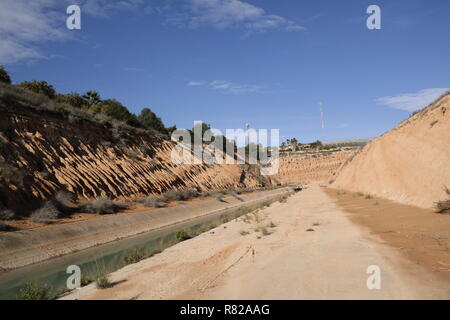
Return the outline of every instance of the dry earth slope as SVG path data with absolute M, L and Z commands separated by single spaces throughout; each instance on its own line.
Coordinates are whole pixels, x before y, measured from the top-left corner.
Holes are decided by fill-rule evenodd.
M 85 199 L 103 196 L 115 198 L 129 198 L 158 193 L 171 189 L 198 188 L 203 190 L 222 189 L 240 186 L 255 187 L 265 183 L 270 184 L 270 178 L 262 178 L 254 166 L 232 165 L 176 165 L 171 160 L 171 152 L 174 144 L 164 136 L 136 130 L 130 130 L 93 122 L 67 119 L 56 114 L 45 114 L 18 107 L 1 106 L 0 111 L 0 208 L 5 207 L 13 210 L 22 216 L 39 206 L 41 202 L 54 196 L 58 191 L 65 190 L 71 192 L 79 199 Z
M 450 186 L 450 93 L 448 92 L 429 106 L 416 113 L 392 130 L 368 144 L 340 171 L 336 180 L 331 186 L 357 192 L 369 193 L 403 203 L 426 208 L 431 208 L 436 201 L 447 199 L 443 186 Z

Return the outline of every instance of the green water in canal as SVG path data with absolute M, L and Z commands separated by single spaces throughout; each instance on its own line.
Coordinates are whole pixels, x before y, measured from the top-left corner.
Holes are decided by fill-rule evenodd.
M 184 230 L 193 235 L 201 233 L 223 223 L 224 219 L 231 220 L 257 208 L 263 202 L 268 200 L 266 199 L 253 204 L 230 209 L 225 209 L 184 222 L 179 223 L 156 230 L 151 231 L 135 236 L 90 248 L 85 250 L 24 267 L 0 274 L 0 300 L 8 300 L 15 299 L 20 290 L 28 283 L 32 282 L 42 286 L 46 285 L 50 286 L 52 299 L 67 289 L 66 282 L 70 274 L 66 273 L 67 268 L 72 265 L 80 266 L 82 278 L 93 279 L 100 273 L 106 274 L 116 271 L 126 265 L 124 258 L 132 253 L 137 249 L 143 249 L 147 257 L 159 252 L 177 243 L 176 235 L 177 231 Z M 273 198 L 270 202 L 276 201 Z

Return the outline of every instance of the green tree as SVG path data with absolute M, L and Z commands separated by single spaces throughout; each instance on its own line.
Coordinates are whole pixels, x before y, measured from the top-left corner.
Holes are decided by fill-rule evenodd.
M 58 101 L 64 103 L 66 103 L 76 108 L 83 108 L 86 104 L 85 100 L 77 93 L 71 93 L 69 94 L 57 94 L 56 99 Z
M 132 116 L 132 115 L 127 108 L 128 107 L 123 106 L 120 102 L 114 99 L 109 99 L 101 102 L 97 105 L 100 113 L 108 116 L 118 120 L 126 121 L 133 117 Z
M 317 141 L 310 144 L 311 146 L 311 148 L 319 148 L 319 149 L 323 147 L 323 145 L 321 141 L 317 140 Z
M 97 104 L 101 102 L 101 98 L 99 93 L 95 91 L 91 90 L 89 91 L 87 91 L 82 97 L 84 100 L 87 106 L 90 107 Z
M 159 117 L 157 117 L 155 113 L 148 108 L 143 108 L 138 118 L 138 119 L 141 124 L 144 128 L 151 129 L 155 130 L 162 133 L 167 133 L 167 130 L 164 125 L 162 121 Z
M 166 128 L 167 133 L 170 135 L 175 131 L 177 130 L 177 128 L 175 124 L 174 126 L 173 126 Z
M 197 140 L 202 142 L 203 144 L 203 138 L 206 131 L 211 130 L 211 125 L 210 125 L 206 123 L 201 122 L 197 123 L 194 126 L 190 131 L 189 129 L 191 136 L 192 144 L 194 144 L 194 138 L 195 134 L 202 135 Z
M 11 82 L 10 76 L 9 75 L 2 65 L 0 65 L 0 82 L 6 83 L 10 84 Z
M 56 96 L 56 92 L 53 86 L 49 84 L 45 81 L 38 81 L 35 80 L 31 81 L 25 81 L 20 83 L 19 86 L 31 91 L 41 94 L 43 94 L 52 99 Z

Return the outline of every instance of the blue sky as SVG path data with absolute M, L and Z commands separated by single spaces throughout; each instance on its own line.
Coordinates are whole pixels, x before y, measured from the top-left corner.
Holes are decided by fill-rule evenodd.
M 192 128 L 194 120 L 203 120 L 220 129 L 243 127 L 246 122 L 255 128 L 279 128 L 282 139 L 295 137 L 303 142 L 321 139 L 319 102 L 323 102 L 325 113 L 325 141 L 378 136 L 393 127 L 416 109 L 430 102 L 449 88 L 450 65 L 449 60 L 450 2 L 446 0 L 373 0 L 369 1 L 295 0 L 124 0 L 120 1 L 102 0 L 74 1 L 59 0 L 0 0 L 0 64 L 4 64 L 15 82 L 34 79 L 48 81 L 60 92 L 84 92 L 91 89 L 99 91 L 103 98 L 116 98 L 136 113 L 148 106 L 159 115 L 167 126 L 175 124 L 180 128 Z M 80 4 L 82 17 L 82 29 L 70 31 L 65 28 L 65 8 L 71 4 Z M 382 30 L 368 30 L 366 8 L 372 4 L 380 6 L 382 14 Z

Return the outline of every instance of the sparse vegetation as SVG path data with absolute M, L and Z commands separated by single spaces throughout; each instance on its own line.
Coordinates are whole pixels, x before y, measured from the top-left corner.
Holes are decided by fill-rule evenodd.
M 143 248 L 137 249 L 136 249 L 131 253 L 123 258 L 126 264 L 131 264 L 136 263 L 142 260 L 146 257 L 146 253 L 144 249 Z
M 36 283 L 28 282 L 30 283 L 26 283 L 24 287 L 20 290 L 16 297 L 16 300 L 47 300 L 51 299 L 51 288 L 47 285 L 41 286 Z
M 243 236 L 249 235 L 250 233 L 250 232 L 243 230 L 241 232 L 240 230 L 240 235 Z
M 271 234 L 270 233 L 266 227 L 260 225 L 255 228 L 255 232 L 260 232 L 262 236 L 266 236 Z
M 176 231 L 175 237 L 178 242 L 180 242 L 188 240 L 192 238 L 192 237 L 186 230 L 182 230 L 177 232 Z
M 170 190 L 166 192 L 165 192 L 162 196 L 164 200 L 168 202 L 173 201 L 178 201 L 182 200 L 181 192 L 180 191 Z
M 439 201 L 435 203 L 435 209 L 436 213 L 447 214 L 445 213 L 450 213 L 450 199 L 446 199 L 448 200 Z M 450 197 L 450 189 L 448 189 L 445 185 L 444 190 L 449 197 Z
M 102 214 L 100 215 L 107 214 L 111 214 L 124 210 L 128 208 L 128 204 L 115 202 L 108 198 L 102 197 L 101 197 L 84 204 L 81 206 L 81 210 L 89 213 Z
M 10 84 L 11 82 L 10 76 L 9 75 L 2 65 L 0 65 L 0 82 L 6 83 Z
M 435 204 L 435 208 L 437 213 L 446 214 L 446 213 L 450 213 L 450 200 L 446 200 L 444 201 L 440 201 Z
M 94 121 L 101 124 L 114 125 L 129 129 L 138 129 L 152 133 L 158 133 L 166 135 L 173 131 L 176 127 L 166 128 L 161 121 L 149 108 L 143 109 L 140 116 L 131 113 L 126 106 L 122 105 L 119 101 L 112 99 L 102 100 L 98 92 L 91 90 L 82 95 L 75 92 L 68 94 L 60 94 L 56 92 L 52 85 L 44 81 L 27 81 L 17 84 L 10 84 L 10 79 L 6 72 L 2 72 L 3 68 L 0 71 L 0 82 L 1 86 L 0 95 L 0 100 L 5 107 L 8 108 L 18 105 L 23 107 L 39 111 L 43 110 L 62 115 L 68 119 L 77 119 L 76 122 L 82 121 L 86 121 L 90 122 Z
M 88 277 L 82 275 L 81 278 L 80 282 L 81 286 L 82 287 L 86 286 L 93 282 L 94 282 L 94 280 Z
M 194 198 L 199 197 L 199 192 L 195 189 L 186 189 L 188 190 L 184 190 L 180 191 L 180 196 L 181 200 L 182 200 L 186 201 Z
M 63 206 L 69 206 L 73 204 L 73 195 L 65 191 L 60 191 L 56 193 L 55 198 L 56 202 Z
M 30 217 L 31 221 L 35 222 L 36 223 L 42 223 L 47 224 L 51 222 L 51 220 L 56 219 L 60 216 L 60 212 L 56 206 L 53 201 L 48 201 L 44 203 L 44 204 L 40 209 L 36 210 L 32 213 Z
M 46 96 L 51 99 L 55 97 L 56 96 L 56 92 L 53 86 L 49 84 L 45 81 L 38 81 L 35 80 L 31 81 L 25 81 L 18 84 L 18 86 L 34 92 L 40 94 L 42 94 Z
M 105 289 L 113 287 L 113 283 L 109 280 L 108 275 L 104 274 L 99 274 L 96 278 L 96 285 L 98 289 Z
M 373 196 L 369 194 L 367 194 L 366 196 L 365 194 L 365 199 L 373 199 Z
M 2 209 L 4 210 L 0 210 L 0 221 L 9 220 L 10 220 L 14 219 L 15 215 L 13 211 L 8 209 Z
M 166 202 L 164 198 L 160 197 L 153 196 L 149 196 L 140 201 L 144 206 L 149 207 L 156 208 L 160 208 L 164 206 Z
M 269 228 L 274 228 L 278 226 L 272 221 L 271 220 L 267 226 Z

